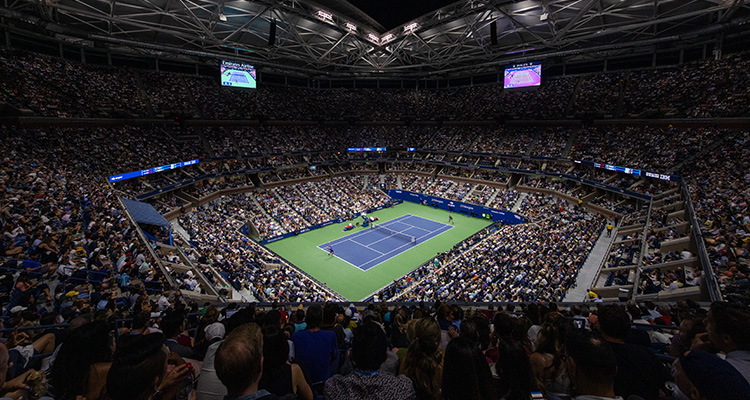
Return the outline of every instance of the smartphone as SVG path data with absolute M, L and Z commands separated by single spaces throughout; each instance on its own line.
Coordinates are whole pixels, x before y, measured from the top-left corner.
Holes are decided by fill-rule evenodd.
M 545 398 L 542 392 L 531 392 L 531 396 L 532 400 L 544 400 Z

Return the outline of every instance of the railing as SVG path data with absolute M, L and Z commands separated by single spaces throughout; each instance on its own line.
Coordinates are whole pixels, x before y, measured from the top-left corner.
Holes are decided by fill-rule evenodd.
M 651 213 L 653 206 L 653 202 L 649 202 L 649 206 L 644 227 L 642 233 L 642 240 L 640 252 L 639 257 L 635 271 L 635 276 L 633 285 L 633 289 L 631 295 L 631 299 L 635 300 L 637 295 L 640 284 L 640 275 L 643 265 L 643 260 L 645 256 L 647 249 L 647 245 L 648 231 L 650 227 L 650 223 Z
M 701 225 L 696 216 L 691 197 L 686 183 L 683 181 L 681 184 L 682 193 L 685 200 L 686 209 L 691 222 L 692 232 L 698 250 L 698 254 L 702 267 L 709 294 L 712 301 L 720 301 L 724 299 L 720 290 L 716 275 L 709 258 L 701 229 Z

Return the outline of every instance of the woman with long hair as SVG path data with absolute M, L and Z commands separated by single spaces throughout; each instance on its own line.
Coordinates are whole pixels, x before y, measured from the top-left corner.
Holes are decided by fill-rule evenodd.
M 500 398 L 506 400 L 529 400 L 532 389 L 536 387 L 530 363 L 529 358 L 523 345 L 515 340 L 504 340 L 499 343 L 497 348 L 499 357 L 498 361 L 493 367 L 496 374 L 495 383 L 496 390 Z
M 296 394 L 298 399 L 305 400 L 313 400 L 313 395 L 312 390 L 306 381 L 303 373 L 299 365 L 288 363 L 289 353 L 289 347 L 285 333 L 276 326 L 269 325 L 262 328 L 263 338 L 263 370 L 259 386 L 260 389 L 265 389 L 277 396 L 282 396 L 290 394 Z
M 495 395 L 490 368 L 476 341 L 460 336 L 451 340 L 446 349 L 443 365 L 442 386 L 442 396 L 444 400 L 487 400 L 496 399 Z
M 575 329 L 572 321 L 555 312 L 550 312 L 545 316 L 536 341 L 536 351 L 530 355 L 531 366 L 536 380 L 541 388 L 549 395 L 555 395 L 559 397 L 568 397 L 570 393 L 570 379 L 567 373 L 564 355 L 564 344 L 568 334 Z
M 104 399 L 105 393 L 106 381 L 115 347 L 115 342 L 105 322 L 95 321 L 73 329 L 63 343 L 55 360 L 50 374 L 52 387 L 57 400 L 75 400 L 76 396 L 83 395 L 89 400 Z
M 411 379 L 418 399 L 441 399 L 440 389 L 442 384 L 443 354 L 439 348 L 441 340 L 441 331 L 438 322 L 432 318 L 426 317 L 418 320 L 414 326 L 414 336 L 409 346 L 405 357 L 400 369 L 400 373 L 405 375 Z

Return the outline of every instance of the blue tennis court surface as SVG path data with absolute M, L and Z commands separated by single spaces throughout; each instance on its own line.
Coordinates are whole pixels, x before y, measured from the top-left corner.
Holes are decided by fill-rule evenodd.
M 365 271 L 384 262 L 415 246 L 405 235 L 416 238 L 416 246 L 453 228 L 453 226 L 437 222 L 409 214 L 403 216 L 379 225 L 396 233 L 380 230 L 367 228 L 331 242 L 330 244 L 334 251 L 335 256 L 360 269 Z M 316 247 L 327 252 L 329 243 L 324 243 Z
M 229 79 L 230 82 L 235 82 L 244 84 L 248 84 L 250 83 L 246 76 L 244 72 L 232 71 L 231 75 Z

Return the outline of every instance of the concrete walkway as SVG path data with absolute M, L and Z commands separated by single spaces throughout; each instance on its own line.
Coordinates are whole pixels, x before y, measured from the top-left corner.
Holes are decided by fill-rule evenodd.
M 177 233 L 187 240 L 191 240 L 190 235 L 184 229 L 180 224 L 178 219 L 176 218 L 173 219 L 169 221 L 172 227 L 174 233 Z
M 577 278 L 576 285 L 568 291 L 563 301 L 570 302 L 580 302 L 585 300 L 587 296 L 587 291 L 593 284 L 602 261 L 607 255 L 607 251 L 610 245 L 617 237 L 617 228 L 614 229 L 611 237 L 607 237 L 606 231 L 606 227 L 603 229 L 590 254 L 579 273 Z

